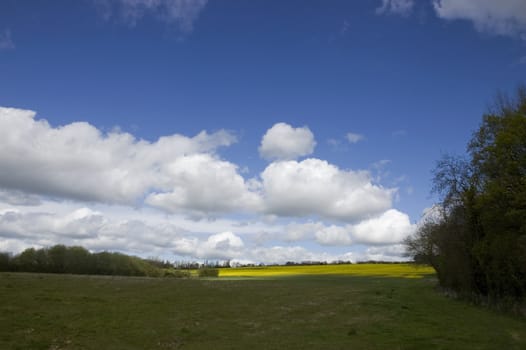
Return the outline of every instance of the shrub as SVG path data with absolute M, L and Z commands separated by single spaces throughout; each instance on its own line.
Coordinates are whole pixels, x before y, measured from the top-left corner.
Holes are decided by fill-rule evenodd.
M 186 270 L 166 269 L 165 268 L 163 275 L 163 277 L 178 278 L 189 278 L 190 276 L 190 271 Z
M 200 277 L 218 277 L 219 275 L 219 270 L 215 268 L 201 268 L 200 270 L 199 268 L 198 275 Z

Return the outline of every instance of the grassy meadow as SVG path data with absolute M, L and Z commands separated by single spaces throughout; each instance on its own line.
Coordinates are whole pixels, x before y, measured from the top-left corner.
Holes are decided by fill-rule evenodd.
M 409 265 L 328 265 L 324 266 L 294 266 L 259 268 L 221 269 L 219 278 L 203 279 L 194 278 L 186 279 L 131 277 L 118 277 L 9 273 L 0 273 L 0 349 L 287 349 L 526 349 L 526 324 L 524 320 L 447 298 L 435 289 L 436 282 L 430 269 L 416 269 Z

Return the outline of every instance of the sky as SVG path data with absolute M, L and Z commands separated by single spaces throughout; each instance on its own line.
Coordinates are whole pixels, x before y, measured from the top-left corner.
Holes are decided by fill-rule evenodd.
M 33 1 L 3 0 L 0 4 L 0 251 L 19 252 L 28 247 L 47 247 L 57 244 L 84 246 L 92 251 L 106 250 L 176 261 L 228 260 L 243 263 L 284 263 L 288 261 L 404 260 L 403 239 L 412 234 L 438 199 L 431 191 L 433 166 L 445 154 L 462 155 L 472 134 L 499 92 L 510 94 L 526 79 L 526 2 L 522 0 L 384 0 L 328 1 L 134 0 Z

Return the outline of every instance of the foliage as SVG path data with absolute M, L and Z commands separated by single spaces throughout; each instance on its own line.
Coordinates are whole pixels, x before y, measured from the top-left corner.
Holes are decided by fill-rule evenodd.
M 182 278 L 189 278 L 192 276 L 191 275 L 190 271 L 186 270 L 175 269 L 171 268 L 173 269 L 165 269 L 163 272 L 163 277 Z
M 10 269 L 10 254 L 6 252 L 0 252 L 0 271 L 9 271 Z
M 63 245 L 56 245 L 52 247 L 39 249 L 29 248 L 17 255 L 12 256 L 6 253 L 0 253 L 0 271 L 36 272 L 105 275 L 143 276 L 158 277 L 165 275 L 164 269 L 148 260 L 115 252 L 106 252 L 92 253 L 83 247 L 77 246 L 67 247 Z M 172 276 L 178 277 L 177 273 Z
M 435 268 L 441 285 L 463 295 L 496 303 L 512 300 L 520 302 L 526 298 L 526 88 L 519 88 L 516 100 L 500 97 L 492 111 L 483 117 L 482 123 L 468 144 L 468 159 L 446 156 L 438 162 L 434 175 L 435 190 L 442 198 L 439 218 L 424 223 L 415 235 L 406 241 L 408 253 L 418 262 L 428 263 Z
M 216 268 L 209 268 L 205 267 L 198 270 L 198 276 L 201 277 L 218 277 L 219 275 L 219 270 Z

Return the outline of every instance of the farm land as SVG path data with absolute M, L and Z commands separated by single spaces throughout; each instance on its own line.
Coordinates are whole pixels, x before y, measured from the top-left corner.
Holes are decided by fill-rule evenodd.
M 352 265 L 295 266 L 220 269 L 219 278 L 158 278 L 16 273 L 0 273 L 0 349 L 272 349 L 526 349 L 526 322 L 522 319 L 449 298 L 436 289 L 436 281 L 432 269 L 400 264 L 360 264 Z

